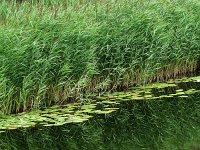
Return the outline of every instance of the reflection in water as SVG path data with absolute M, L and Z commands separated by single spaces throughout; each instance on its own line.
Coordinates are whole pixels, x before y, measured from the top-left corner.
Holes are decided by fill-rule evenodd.
M 66 124 L 62 126 L 44 127 L 42 125 L 38 125 L 34 128 L 26 128 L 15 130 L 10 130 L 0 134 L 0 149 L 5 150 L 77 150 L 81 149 L 86 150 L 143 150 L 195 150 L 200 148 L 200 93 L 190 94 L 189 97 L 178 97 L 178 96 L 160 99 L 152 100 L 128 101 L 122 101 L 118 107 L 120 109 L 110 114 L 102 115 L 94 115 L 94 117 L 88 121 L 77 124 Z M 186 84 L 180 83 L 179 87 L 185 91 L 192 88 L 196 89 L 200 89 L 199 83 L 190 83 Z M 173 86 L 172 88 L 165 88 L 164 93 L 170 93 L 175 90 Z M 155 88 L 153 92 L 158 92 Z

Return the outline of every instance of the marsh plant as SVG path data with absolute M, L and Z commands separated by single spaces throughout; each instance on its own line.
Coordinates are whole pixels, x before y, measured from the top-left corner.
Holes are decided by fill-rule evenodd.
M 73 97 L 77 98 L 81 98 L 89 92 L 99 92 L 111 89 L 126 88 L 130 85 L 139 84 L 143 84 L 151 81 L 162 80 L 182 74 L 195 71 L 200 51 L 200 3 L 195 0 L 172 0 L 168 1 L 132 0 L 49 0 L 2 0 L 0 3 L 0 93 L 0 113 L 4 114 L 12 112 L 18 112 L 26 110 L 30 108 L 37 108 L 55 103 L 64 103 L 68 99 Z
M 200 94 L 197 93 L 185 99 L 179 98 L 170 98 L 167 100 L 127 101 L 120 105 L 119 110 L 111 114 L 94 116 L 95 118 L 83 123 L 75 124 L 66 124 L 62 126 L 58 126 L 46 127 L 38 126 L 34 128 L 25 128 L 14 130 L 9 130 L 0 134 L 0 149 L 5 150 L 9 149 L 20 150 L 35 150 L 39 149 L 48 150 L 64 150 L 68 149 L 77 150 L 91 150 L 95 149 L 106 150 L 110 149 L 121 150 L 130 150 L 134 149 L 139 150 L 143 149 L 146 150 L 191 150 L 199 148 L 200 128 L 199 129 L 200 113 Z

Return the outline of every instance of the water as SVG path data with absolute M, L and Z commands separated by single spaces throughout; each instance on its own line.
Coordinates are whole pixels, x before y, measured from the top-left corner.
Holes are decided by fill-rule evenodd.
M 177 81 L 172 83 L 177 85 L 175 86 L 167 86 L 161 83 L 160 86 L 144 88 L 143 91 L 138 92 L 145 97 L 144 99 L 140 98 L 137 100 L 127 100 L 127 97 L 132 97 L 132 99 L 136 99 L 136 94 L 130 94 L 138 89 L 133 89 L 127 92 L 122 92 L 109 94 L 110 101 L 120 101 L 120 104 L 109 104 L 109 107 L 115 107 L 119 109 L 111 113 L 99 114 L 93 113 L 91 118 L 86 121 L 78 123 L 69 123 L 58 126 L 45 126 L 41 123 L 36 125 L 35 127 L 27 128 L 18 128 L 14 130 L 4 130 L 7 131 L 0 134 L 0 149 L 5 150 L 87 150 L 196 150 L 200 149 L 200 82 L 189 82 L 191 81 L 184 82 L 176 80 Z M 106 95 L 104 99 L 109 99 Z M 107 104 L 103 107 L 108 107 Z M 119 94 L 123 94 L 120 97 Z M 117 98 L 119 100 L 113 100 Z M 99 102 L 97 101 L 93 102 L 94 103 Z

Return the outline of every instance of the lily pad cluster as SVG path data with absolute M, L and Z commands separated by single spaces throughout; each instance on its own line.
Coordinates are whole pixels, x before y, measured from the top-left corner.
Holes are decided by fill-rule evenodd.
M 179 87 L 179 83 L 184 82 L 198 82 L 199 79 L 200 81 L 200 75 L 199 77 L 195 77 L 179 79 L 171 80 L 168 81 L 163 83 L 154 83 L 143 86 L 135 87 L 130 88 L 130 90 L 124 92 L 120 92 L 108 93 L 98 98 L 102 100 L 104 99 L 108 99 L 111 101 L 121 101 L 140 100 L 149 100 L 154 99 L 171 98 L 177 96 L 175 97 L 187 98 L 189 94 L 193 94 L 199 92 L 200 92 L 200 90 L 196 89 L 189 89 L 185 90 Z M 166 90 L 166 89 L 170 89 L 171 90 Z
M 0 133 L 3 132 L 8 129 L 8 130 L 12 129 L 23 128 L 35 127 L 36 125 L 49 126 L 58 126 L 63 125 L 67 123 L 80 123 L 86 121 L 91 118 L 92 118 L 92 114 L 107 114 L 115 111 L 119 108 L 109 108 L 110 104 L 117 104 L 116 102 L 111 103 L 108 101 L 101 101 L 103 102 L 91 103 L 87 103 L 83 105 L 79 103 L 80 102 L 63 105 L 62 106 L 56 105 L 51 107 L 43 110 L 38 110 L 27 112 L 21 113 L 16 115 L 2 116 L 0 119 Z
M 36 125 L 51 126 L 58 126 L 63 125 L 67 123 L 80 123 L 89 119 L 95 114 L 106 114 L 111 113 L 117 110 L 117 105 L 119 105 L 121 101 L 142 100 L 151 100 L 176 97 L 184 98 L 188 98 L 188 95 L 200 92 L 200 90 L 194 89 L 190 89 L 184 90 L 177 85 L 181 82 L 198 82 L 200 79 L 200 77 L 193 77 L 191 78 L 187 78 L 172 80 L 170 80 L 164 83 L 155 83 L 149 84 L 145 86 L 135 87 L 130 88 L 128 91 L 121 92 L 107 93 L 102 96 L 96 96 L 95 98 L 88 101 L 83 104 L 80 102 L 72 103 L 64 105 L 55 105 L 46 109 L 36 110 L 31 111 L 13 115 L 5 116 L 0 117 L 0 133 L 6 130 L 11 129 L 24 128 L 35 127 Z M 165 89 L 171 89 L 167 93 Z
M 173 83 L 171 84 L 176 83 L 189 82 L 200 82 L 200 76 L 197 76 L 193 77 L 186 77 L 179 79 L 172 79 L 166 82 L 169 83 Z

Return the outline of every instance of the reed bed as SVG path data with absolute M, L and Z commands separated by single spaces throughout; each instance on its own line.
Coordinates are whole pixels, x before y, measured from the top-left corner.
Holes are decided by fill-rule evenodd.
M 182 0 L 159 1 L 143 0 L 81 0 L 77 1 L 69 0 L 16 0 L 10 1 L 4 0 L 0 2 L 0 96 L 0 114 L 23 111 L 32 108 L 37 108 L 55 103 L 63 103 L 72 98 L 80 98 L 91 92 L 100 92 L 121 87 L 126 88 L 131 85 L 140 84 L 144 84 L 153 80 L 161 80 L 189 72 L 193 72 L 196 68 L 200 52 L 200 2 L 193 0 L 188 1 Z

